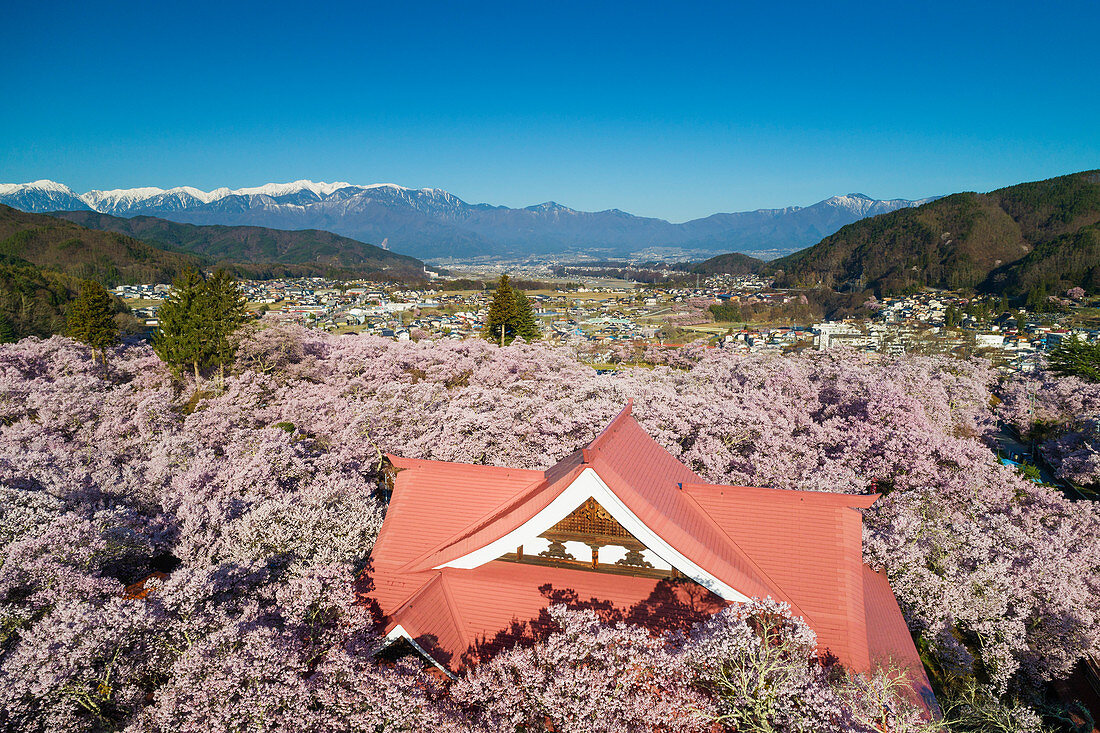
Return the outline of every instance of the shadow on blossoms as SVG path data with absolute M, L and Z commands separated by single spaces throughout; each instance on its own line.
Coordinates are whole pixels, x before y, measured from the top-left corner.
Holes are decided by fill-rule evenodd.
M 1093 475 L 1088 415 L 1096 416 L 1100 396 L 1045 375 L 1004 381 L 983 362 L 831 352 L 794 357 L 746 356 L 697 349 L 655 367 L 598 375 L 567 350 L 519 343 L 502 349 L 482 341 L 400 343 L 369 337 L 338 337 L 267 319 L 242 331 L 235 367 L 216 391 L 173 378 L 147 346 L 118 347 L 96 364 L 87 349 L 61 337 L 0 346 L 0 731 L 477 731 L 522 730 L 589 731 L 742 731 L 1073 730 L 1073 718 L 1047 706 L 1048 685 L 1100 650 L 1100 512 L 1001 466 L 984 441 L 999 417 L 1027 431 L 1050 424 L 1044 450 L 1055 467 L 1082 478 Z M 500 647 L 453 681 L 428 674 L 412 659 L 378 662 L 374 615 L 357 600 L 354 582 L 366 564 L 385 510 L 378 463 L 381 454 L 542 469 L 590 440 L 632 396 L 635 417 L 656 440 L 710 482 L 861 493 L 875 485 L 884 496 L 865 516 L 865 560 L 886 571 L 940 694 L 944 721 L 931 724 L 890 672 L 858 678 L 820 658 L 809 628 L 768 600 L 689 619 L 662 638 L 646 633 L 628 608 L 611 615 L 563 589 L 548 595 L 545 626 L 538 638 Z

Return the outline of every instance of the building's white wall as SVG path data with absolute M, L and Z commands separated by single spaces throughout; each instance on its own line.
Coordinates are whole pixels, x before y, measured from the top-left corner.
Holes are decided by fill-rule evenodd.
M 436 569 L 444 567 L 471 569 L 515 551 L 518 546 L 533 547 L 538 537 L 570 514 L 589 498 L 594 498 L 610 513 L 612 517 L 647 548 L 644 554 L 649 562 L 664 569 L 675 568 L 684 575 L 729 601 L 747 601 L 748 597 L 706 571 L 670 545 L 648 527 L 617 497 L 592 468 L 588 467 L 546 507 L 521 526 L 499 539 L 452 561 L 439 565 Z M 581 559 L 586 556 L 591 561 L 591 553 L 581 542 L 568 544 L 582 544 L 588 555 L 574 555 Z

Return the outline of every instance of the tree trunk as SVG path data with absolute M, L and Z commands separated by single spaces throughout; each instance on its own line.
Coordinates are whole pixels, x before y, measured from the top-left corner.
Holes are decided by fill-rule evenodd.
M 196 382 L 196 390 L 199 387 L 201 378 L 200 375 L 198 363 L 199 362 L 195 361 L 193 363 L 194 374 Z

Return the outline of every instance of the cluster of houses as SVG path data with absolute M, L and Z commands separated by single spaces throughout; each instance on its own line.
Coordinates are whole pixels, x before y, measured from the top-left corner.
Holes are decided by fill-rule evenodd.
M 1062 340 L 1075 336 L 1086 341 L 1096 342 L 1100 337 L 1100 331 L 1062 326 L 1036 314 L 1003 311 L 1001 302 L 990 296 L 963 298 L 947 293 L 919 293 L 911 296 L 892 298 L 870 304 L 875 316 L 871 318 L 824 322 L 813 325 L 814 347 L 822 351 L 839 346 L 892 353 L 902 352 L 980 354 L 1003 366 L 1024 370 L 1033 369 L 1041 363 L 1043 353 L 1055 348 Z
M 708 341 L 710 346 L 748 352 L 826 350 L 840 346 L 886 352 L 981 354 L 1011 368 L 1028 369 L 1038 365 L 1042 354 L 1073 334 L 1090 341 L 1100 340 L 1100 332 L 1068 328 L 1028 313 L 1004 312 L 1003 304 L 988 296 L 967 299 L 951 293 L 926 292 L 865 303 L 869 317 L 817 323 L 812 326 L 749 326 L 724 332 L 708 323 L 708 305 L 725 303 L 782 305 L 800 297 L 797 293 L 775 289 L 759 276 L 713 276 L 691 287 L 635 287 L 629 283 L 597 289 L 582 287 L 528 293 L 546 341 L 574 345 L 587 343 L 586 354 L 611 356 L 638 343 Z M 242 291 L 254 310 L 276 310 L 311 326 L 341 333 L 359 333 L 404 340 L 424 338 L 464 339 L 481 333 L 492 296 L 492 290 L 452 291 L 413 289 L 399 283 L 347 282 L 316 278 L 286 278 L 266 281 L 242 281 Z M 171 290 L 166 284 L 116 286 L 114 293 L 132 303 L 133 314 L 155 329 L 157 308 Z M 700 323 L 691 326 L 693 316 L 698 314 Z

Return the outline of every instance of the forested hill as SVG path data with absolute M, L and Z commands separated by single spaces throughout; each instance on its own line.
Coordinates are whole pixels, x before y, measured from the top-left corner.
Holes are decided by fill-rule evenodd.
M 687 269 L 692 273 L 707 275 L 721 274 L 738 275 L 745 275 L 760 271 L 765 264 L 763 260 L 740 253 L 735 252 L 720 255 L 710 258 L 702 262 L 690 264 Z
M 282 230 L 251 226 L 197 225 L 177 223 L 151 216 L 124 218 L 88 211 L 55 212 L 51 215 L 91 228 L 121 233 L 159 246 L 191 253 L 217 264 L 240 263 L 256 265 L 261 264 L 306 265 L 321 270 L 328 268 L 346 269 L 361 274 L 384 274 L 390 279 L 401 280 L 424 278 L 424 264 L 418 259 L 388 251 L 376 246 L 321 230 Z
M 126 282 L 168 282 L 184 267 L 199 263 L 196 257 L 185 254 L 165 251 L 123 234 L 94 230 L 46 215 L 26 213 L 0 204 L 0 254 L 9 264 L 15 262 L 28 263 L 76 278 L 96 279 L 107 287 Z
M 198 264 L 194 256 L 164 251 L 122 234 L 92 230 L 45 215 L 27 213 L 0 205 L 0 343 L 32 335 L 45 337 L 63 330 L 66 304 L 78 293 L 80 279 L 94 279 L 107 286 L 125 282 L 168 282 L 185 266 Z
M 915 208 L 900 210 L 852 223 L 813 246 L 770 263 L 781 284 L 867 287 L 892 294 L 914 286 L 977 289 L 1018 294 L 1039 286 L 1053 292 L 1079 285 L 1092 292 L 1100 289 L 1100 171 L 1093 170 L 1037 182 L 1025 183 L 985 193 L 958 193 Z

